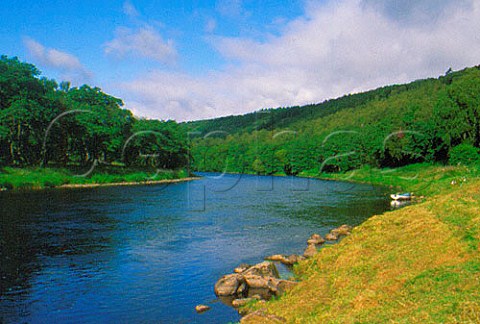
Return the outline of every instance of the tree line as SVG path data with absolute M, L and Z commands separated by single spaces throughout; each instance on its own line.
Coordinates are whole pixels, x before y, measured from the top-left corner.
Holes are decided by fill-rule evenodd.
M 70 83 L 46 79 L 35 66 L 6 56 L 0 56 L 0 166 L 53 166 L 88 165 L 95 162 L 123 164 L 127 166 L 152 166 L 157 168 L 172 169 L 185 167 L 192 160 L 195 171 L 250 172 L 264 174 L 284 173 L 289 174 L 331 172 L 342 172 L 368 165 L 376 167 L 396 167 L 418 162 L 462 164 L 480 164 L 478 152 L 480 145 L 480 67 L 475 67 L 456 72 L 449 72 L 437 79 L 420 80 L 404 85 L 394 85 L 301 107 L 266 109 L 254 113 L 179 124 L 174 121 L 163 121 L 138 118 L 123 106 L 122 100 L 105 93 L 99 88 L 86 85 L 71 87 Z M 194 140 L 189 144 L 189 135 Z
M 193 141 L 192 152 L 195 170 L 225 172 L 244 172 L 264 174 L 298 174 L 304 172 L 311 174 L 326 172 L 344 172 L 367 165 L 381 168 L 402 166 L 414 163 L 442 163 L 480 165 L 480 67 L 475 67 L 456 72 L 449 71 L 437 79 L 418 80 L 409 84 L 385 87 L 363 93 L 346 96 L 319 104 L 285 109 L 267 110 L 244 116 L 233 116 L 210 120 L 188 123 L 191 130 L 204 131 Z
M 189 159 L 189 151 L 186 129 L 174 121 L 164 121 L 144 119 L 133 116 L 132 112 L 123 108 L 123 101 L 103 92 L 100 88 L 87 85 L 72 88 L 69 82 L 58 83 L 54 80 L 41 77 L 41 73 L 34 65 L 20 61 L 15 57 L 0 56 L 0 165 L 21 167 L 42 165 L 50 166 L 85 165 L 98 162 L 110 164 L 114 162 L 122 163 L 128 166 L 151 166 L 159 168 L 174 169 L 185 167 Z

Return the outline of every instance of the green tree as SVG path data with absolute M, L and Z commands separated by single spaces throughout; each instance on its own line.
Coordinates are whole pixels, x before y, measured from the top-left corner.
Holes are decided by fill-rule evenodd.
M 80 160 L 84 163 L 96 161 L 111 161 L 119 158 L 123 143 L 130 134 L 133 121 L 133 117 L 130 111 L 122 109 L 123 102 L 119 99 L 104 93 L 98 88 L 92 88 L 86 85 L 79 88 L 72 88 L 66 94 L 68 109 L 79 112 L 71 115 L 72 121 L 70 121 L 70 137 L 72 142 L 71 146 L 76 152 L 80 154 Z
M 434 116 L 436 127 L 445 144 L 449 149 L 460 144 L 465 141 L 471 141 L 475 147 L 480 147 L 480 71 L 477 69 L 473 69 L 466 72 L 462 77 L 451 84 L 439 97 L 435 107 Z
M 480 150 L 472 145 L 465 143 L 459 145 L 454 147 L 449 153 L 449 163 L 452 165 L 478 165 L 480 162 Z
M 179 126 L 176 122 L 172 121 L 163 122 L 158 120 L 140 119 L 133 123 L 132 134 L 125 144 L 123 151 L 124 161 L 129 165 L 140 165 L 166 169 L 174 169 L 186 166 L 189 159 L 189 151 L 187 143 L 186 133 Z

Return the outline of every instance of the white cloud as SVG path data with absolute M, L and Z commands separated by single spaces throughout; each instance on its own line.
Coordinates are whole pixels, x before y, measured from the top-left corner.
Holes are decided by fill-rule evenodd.
M 216 28 L 217 24 L 215 19 L 211 18 L 209 19 L 208 19 L 205 25 L 205 32 L 210 33 L 214 32 Z
M 363 0 L 363 4 L 367 6 L 371 6 L 381 11 L 390 18 L 399 22 L 412 24 L 419 24 L 426 25 L 434 23 L 439 19 L 443 19 L 449 15 L 453 11 L 459 8 L 466 9 L 471 8 L 472 1 L 468 0 L 405 0 L 401 1 L 395 0 L 385 0 L 381 1 L 375 0 Z
M 173 40 L 164 40 L 160 34 L 152 27 L 148 25 L 137 29 L 133 29 L 124 27 L 118 28 L 115 33 L 115 38 L 105 44 L 104 50 L 107 55 L 113 55 L 122 58 L 128 55 L 137 56 L 148 58 L 164 63 L 174 63 L 177 57 L 177 52 Z
M 133 4 L 129 1 L 125 1 L 123 5 L 123 10 L 124 14 L 132 18 L 134 18 L 140 16 L 140 14 Z
M 389 7 L 394 1 L 389 0 L 382 7 L 372 0 L 333 0 L 327 3 L 307 2 L 304 17 L 289 21 L 278 36 L 268 35 L 263 43 L 251 38 L 218 37 L 211 40 L 212 44 L 230 64 L 221 71 L 213 71 L 201 77 L 171 72 L 154 72 L 122 85 L 127 92 L 127 105 L 135 101 L 137 113 L 151 117 L 187 120 L 249 112 L 265 107 L 288 106 L 315 102 L 353 92 L 370 89 L 388 84 L 404 82 L 442 74 L 450 67 L 458 69 L 479 64 L 480 52 L 480 4 L 476 1 L 461 0 L 462 6 L 455 6 L 452 0 L 408 2 L 397 12 Z M 424 23 L 415 17 L 422 17 L 426 9 L 434 10 L 436 18 Z
M 48 48 L 29 37 L 24 37 L 24 43 L 33 59 L 45 67 L 53 69 L 61 73 L 61 78 L 77 83 L 88 82 L 94 75 L 84 67 L 76 56 L 53 48 Z

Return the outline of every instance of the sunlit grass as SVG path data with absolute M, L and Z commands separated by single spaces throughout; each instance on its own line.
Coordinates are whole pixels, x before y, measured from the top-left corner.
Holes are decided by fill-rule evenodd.
M 361 182 L 386 186 L 390 187 L 395 190 L 411 191 L 418 195 L 433 195 L 450 191 L 467 184 L 474 179 L 478 179 L 480 172 L 479 167 L 470 167 L 460 166 L 456 167 L 450 166 L 423 164 L 414 164 L 403 167 L 394 169 L 378 169 L 367 166 L 363 168 L 340 174 L 319 173 L 314 171 L 305 172 L 300 175 L 325 179 L 349 181 Z

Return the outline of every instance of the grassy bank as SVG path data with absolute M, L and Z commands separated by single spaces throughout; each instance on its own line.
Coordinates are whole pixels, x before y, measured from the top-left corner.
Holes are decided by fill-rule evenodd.
M 72 168 L 17 168 L 5 167 L 0 170 L 0 188 L 4 188 L 8 190 L 29 189 L 38 189 L 65 186 L 81 185 L 104 184 L 127 183 L 142 183 L 156 181 L 179 179 L 185 178 L 189 176 L 185 170 L 171 171 L 161 171 L 142 169 L 135 169 L 116 166 L 99 166 L 90 173 L 86 174 L 88 170 Z
M 320 250 L 315 257 L 298 265 L 295 270 L 301 281 L 298 286 L 279 299 L 263 304 L 259 303 L 253 306 L 257 309 L 264 308 L 266 312 L 283 317 L 289 322 L 316 323 L 324 322 L 345 323 L 382 323 L 386 322 L 417 323 L 457 323 L 480 323 L 480 182 L 478 169 L 472 168 L 416 165 L 394 170 L 381 170 L 365 169 L 347 175 L 332 175 L 327 178 L 367 182 L 391 186 L 396 189 L 416 192 L 427 197 L 417 204 L 373 217 L 357 228 L 338 244 Z M 259 317 L 250 322 L 269 322 Z

